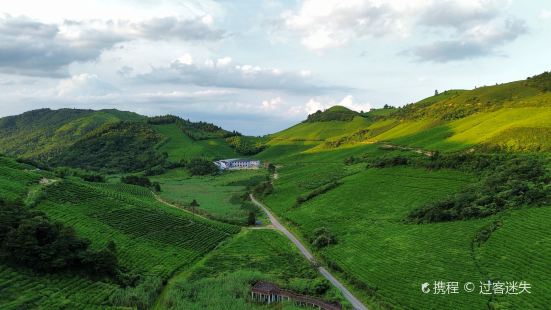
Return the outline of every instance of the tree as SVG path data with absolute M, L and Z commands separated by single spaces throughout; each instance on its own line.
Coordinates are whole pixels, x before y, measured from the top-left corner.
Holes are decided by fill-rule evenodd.
M 190 205 L 190 206 L 192 210 L 192 214 L 195 215 L 196 209 L 196 208 L 200 206 L 200 205 L 194 198 L 193 200 Z
M 275 164 L 274 166 L 271 162 L 268 166 L 268 170 L 270 174 L 274 174 L 276 171 L 276 169 Z
M 439 95 L 439 94 L 438 90 L 435 90 L 435 96 Z
M 247 224 L 250 225 L 255 225 L 256 223 L 256 215 L 254 211 L 249 211 L 248 215 Z

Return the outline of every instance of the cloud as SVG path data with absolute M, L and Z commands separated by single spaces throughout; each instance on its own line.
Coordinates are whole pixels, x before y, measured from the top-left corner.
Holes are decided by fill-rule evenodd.
M 446 62 L 467 59 L 499 54 L 497 48 L 502 46 L 507 43 L 513 41 L 529 30 L 524 21 L 510 19 L 505 21 L 503 25 L 499 24 L 488 25 L 473 27 L 466 30 L 462 33 L 458 39 L 437 41 L 426 45 L 420 46 L 408 52 L 414 55 L 419 61 Z
M 282 101 L 281 97 L 277 97 L 270 100 L 266 100 L 262 101 L 262 108 L 265 110 L 271 111 L 276 109 L 280 107 L 282 105 Z
M 276 27 L 288 30 L 301 37 L 301 43 L 311 50 L 318 50 L 341 46 L 346 44 L 355 38 L 369 36 L 381 36 L 391 32 L 401 31 L 402 26 L 395 10 L 389 5 L 374 1 L 340 0 L 326 0 L 322 1 L 306 0 L 301 3 L 299 10 L 295 12 L 289 11 L 284 13 L 280 19 L 274 22 Z
M 539 18 L 542 20 L 547 20 L 551 19 L 551 10 L 544 10 L 540 13 Z
M 442 62 L 497 54 L 495 49 L 512 41 L 527 31 L 526 23 L 505 15 L 512 0 L 391 0 L 387 1 L 371 0 L 330 0 L 326 1 L 302 0 L 296 10 L 286 12 L 277 20 L 272 22 L 278 34 L 284 32 L 289 36 L 297 36 L 302 44 L 307 48 L 316 51 L 344 46 L 360 39 L 371 37 L 393 36 L 398 38 L 409 37 L 418 37 L 427 42 L 414 49 L 412 53 L 401 53 L 415 55 L 418 60 Z M 486 38 L 488 42 L 480 42 Z
M 190 41 L 205 40 L 220 40 L 223 36 L 223 32 L 214 29 L 201 18 L 181 20 L 175 17 L 155 18 L 139 22 L 119 21 L 68 21 L 58 24 L 47 24 L 24 17 L 14 17 L 6 15 L 0 17 L 0 68 L 0 72 L 33 76 L 68 77 L 67 66 L 72 63 L 89 61 L 97 59 L 103 51 L 112 48 L 118 43 L 139 39 L 152 40 L 164 40 L 173 39 Z
M 248 65 L 232 64 L 232 60 L 229 56 L 215 60 L 207 59 L 204 64 L 194 63 L 186 63 L 181 61 L 175 61 L 167 66 L 153 68 L 150 72 L 136 76 L 138 80 L 149 83 L 185 84 L 198 86 L 256 90 L 278 90 L 296 93 L 320 93 L 346 89 L 336 86 L 324 85 L 322 82 L 315 80 L 310 71 L 290 72 L 284 71 L 278 68 L 268 68 L 255 65 Z
M 447 27 L 457 29 L 467 29 L 478 25 L 483 24 L 500 16 L 504 7 L 511 1 L 507 0 L 466 0 L 461 1 L 453 0 L 436 1 L 423 8 L 418 19 L 418 23 L 422 25 L 434 27 Z
M 117 89 L 112 85 L 98 78 L 98 76 L 93 74 L 84 73 L 79 75 L 72 76 L 71 78 L 60 81 L 58 88 L 58 97 L 88 97 L 105 96 L 117 92 Z

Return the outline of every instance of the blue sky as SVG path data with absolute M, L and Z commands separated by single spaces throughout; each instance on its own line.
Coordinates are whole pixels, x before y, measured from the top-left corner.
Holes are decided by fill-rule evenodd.
M 551 2 L 532 0 L 398 0 L 210 1 L 145 0 L 79 1 L 72 0 L 44 1 L 17 0 L 4 2 L 0 7 L 0 117 L 39 108 L 117 108 L 149 115 L 174 114 L 195 120 L 209 121 L 248 134 L 260 135 L 283 129 L 305 118 L 308 113 L 339 104 L 358 110 L 366 110 L 388 104 L 397 106 L 416 101 L 431 95 L 435 89 L 469 88 L 522 79 L 551 69 Z

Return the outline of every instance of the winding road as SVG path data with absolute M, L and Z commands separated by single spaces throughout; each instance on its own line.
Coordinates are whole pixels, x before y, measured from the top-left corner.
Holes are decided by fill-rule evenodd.
M 292 241 L 298 248 L 303 255 L 311 262 L 317 265 L 314 257 L 310 251 L 299 241 L 299 239 L 283 226 L 278 220 L 268 209 L 265 205 L 260 202 L 256 200 L 252 194 L 250 194 L 251 201 L 262 209 L 268 216 L 273 226 L 280 231 Z M 319 272 L 336 287 L 351 304 L 356 310 L 368 310 L 368 308 L 360 301 L 339 281 L 326 269 L 322 266 L 317 267 Z

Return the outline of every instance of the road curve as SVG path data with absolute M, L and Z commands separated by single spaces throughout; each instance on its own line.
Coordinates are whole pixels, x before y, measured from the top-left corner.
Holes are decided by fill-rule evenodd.
M 268 209 L 264 204 L 256 200 L 252 194 L 250 194 L 250 198 L 252 202 L 261 208 L 268 216 L 272 224 L 275 228 L 279 230 L 286 236 L 295 244 L 303 255 L 311 262 L 317 264 L 314 257 L 308 249 L 289 231 L 281 224 L 278 220 Z M 368 308 L 360 301 L 339 281 L 326 269 L 323 267 L 319 266 L 318 271 L 337 288 L 356 310 L 368 310 Z

